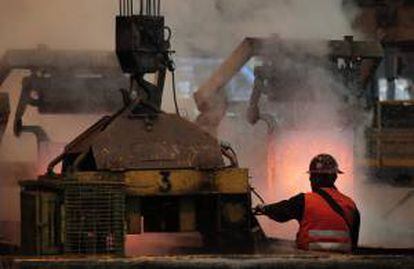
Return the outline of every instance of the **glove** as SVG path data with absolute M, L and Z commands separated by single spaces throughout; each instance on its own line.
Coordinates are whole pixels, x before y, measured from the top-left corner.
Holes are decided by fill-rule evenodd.
M 259 215 L 264 214 L 264 210 L 265 206 L 264 204 L 258 204 L 253 210 L 254 214 L 258 214 Z

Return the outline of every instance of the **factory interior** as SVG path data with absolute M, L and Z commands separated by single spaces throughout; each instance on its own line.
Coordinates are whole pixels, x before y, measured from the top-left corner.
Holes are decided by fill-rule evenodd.
M 414 0 L 35 0 L 0 0 L 0 269 L 93 268 L 414 268 Z M 335 178 L 331 190 L 342 203 L 350 202 L 358 216 L 349 218 L 348 211 L 320 194 L 314 187 L 314 174 L 331 175 L 316 164 L 311 166 L 321 156 L 332 156 Z M 332 226 L 344 228 L 348 241 L 332 239 Z M 322 209 L 340 224 L 333 224 L 310 215 Z M 333 244 L 348 245 L 345 251 L 332 248 Z M 300 208 L 292 202 L 301 196 Z

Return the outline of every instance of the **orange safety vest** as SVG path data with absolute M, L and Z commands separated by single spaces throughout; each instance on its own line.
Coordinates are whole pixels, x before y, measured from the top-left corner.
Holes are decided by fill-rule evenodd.
M 304 211 L 296 241 L 298 249 L 320 251 L 349 252 L 352 250 L 351 232 L 347 224 L 343 218 L 331 208 L 331 206 L 317 193 L 312 192 L 305 194 L 305 200 Z M 353 214 L 357 209 L 355 203 L 348 197 L 342 194 L 334 188 L 323 188 L 338 204 L 342 208 L 349 223 L 352 225 L 353 221 Z

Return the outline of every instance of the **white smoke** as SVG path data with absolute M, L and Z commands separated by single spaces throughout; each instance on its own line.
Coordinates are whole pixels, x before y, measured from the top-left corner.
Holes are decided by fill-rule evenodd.
M 248 36 L 255 37 L 269 36 L 271 34 L 277 34 L 283 38 L 320 39 L 341 39 L 343 35 L 355 34 L 349 21 L 355 15 L 355 11 L 344 13 L 341 0 L 253 0 L 169 0 L 164 2 L 167 21 L 174 27 L 176 46 L 179 53 L 198 52 L 207 52 L 213 55 L 227 53 L 232 49 L 244 38 Z

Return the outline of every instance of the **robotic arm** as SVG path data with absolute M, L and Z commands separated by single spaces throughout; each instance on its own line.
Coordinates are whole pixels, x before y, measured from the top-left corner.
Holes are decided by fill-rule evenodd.
M 290 40 L 284 41 L 275 35 L 268 38 L 246 38 L 233 52 L 201 87 L 197 91 L 194 96 L 200 114 L 197 120 L 198 125 L 211 134 L 216 135 L 217 129 L 227 110 L 227 101 L 223 88 L 240 70 L 251 58 L 261 56 L 265 59 L 271 61 L 276 52 L 287 53 L 295 57 L 295 51 L 290 48 Z M 383 56 L 383 50 L 380 43 L 376 42 L 368 42 L 354 41 L 352 37 L 348 36 L 343 40 L 328 40 L 327 43 L 329 51 L 328 57 L 333 63 L 340 59 L 344 59 L 347 64 L 348 69 L 343 70 L 345 75 L 351 72 L 357 76 L 360 90 L 364 90 L 375 72 Z M 269 129 L 269 133 L 272 133 L 277 123 L 273 117 L 269 114 L 260 113 L 259 102 L 262 94 L 270 94 L 267 90 L 272 83 L 267 83 L 272 80 L 261 73 L 270 74 L 277 72 L 277 63 L 268 66 L 256 67 L 255 76 L 255 82 L 247 113 L 247 119 L 249 123 L 256 124 L 260 119 L 267 123 Z M 265 72 L 258 72 L 264 68 L 274 68 Z M 355 77 L 349 76 L 350 80 L 354 80 Z M 359 69 L 352 68 L 357 64 Z

